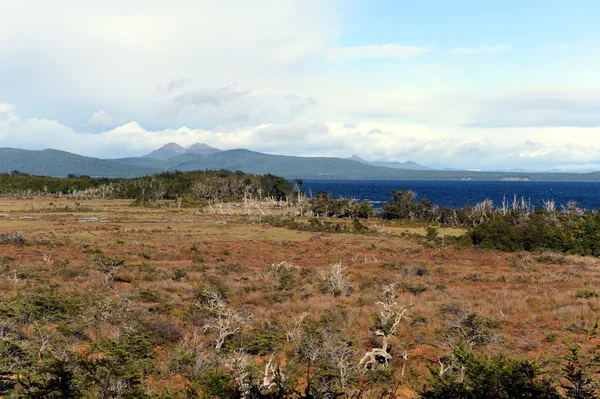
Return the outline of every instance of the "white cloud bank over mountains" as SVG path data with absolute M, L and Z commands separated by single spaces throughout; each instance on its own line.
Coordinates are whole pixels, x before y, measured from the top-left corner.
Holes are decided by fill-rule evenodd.
M 256 125 L 238 128 L 194 129 L 185 127 L 153 131 L 145 129 L 136 122 L 127 123 L 98 134 L 80 132 L 53 120 L 19 117 L 14 105 L 0 104 L 0 142 L 2 146 L 37 149 L 54 148 L 89 156 L 114 158 L 143 155 L 169 142 L 176 142 L 184 146 L 199 142 L 205 142 L 212 146 L 223 149 L 245 148 L 263 152 L 287 155 L 313 155 L 346 157 L 354 153 L 371 160 L 413 160 L 426 165 L 467 168 L 473 168 L 474 164 L 480 169 L 506 168 L 513 166 L 542 170 L 557 168 L 576 170 L 581 169 L 600 168 L 600 128 L 540 128 L 527 131 L 527 137 L 520 128 L 513 131 L 493 129 L 496 134 L 462 137 L 458 135 L 438 133 L 421 124 L 360 123 L 355 125 L 347 125 L 340 123 L 321 123 L 302 118 L 298 118 L 288 123 Z

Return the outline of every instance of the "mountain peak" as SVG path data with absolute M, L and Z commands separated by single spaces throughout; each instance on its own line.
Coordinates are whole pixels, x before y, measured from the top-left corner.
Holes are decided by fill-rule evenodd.
M 207 155 L 214 153 L 220 152 L 222 151 L 218 149 L 210 146 L 204 143 L 195 143 L 187 148 L 186 150 L 185 148 L 185 153 L 190 153 L 194 154 Z
M 169 143 L 168 143 L 159 148 L 160 151 L 162 149 L 176 151 L 182 151 L 182 153 L 185 149 L 185 148 L 178 144 L 173 142 Z
M 186 148 L 176 143 L 173 142 L 166 144 L 148 154 L 142 157 L 149 158 L 153 158 L 157 159 L 164 160 L 185 154 L 192 154 L 202 156 L 209 155 L 214 153 L 221 152 L 221 150 L 210 146 L 204 143 L 196 143 Z
M 191 145 L 187 148 L 188 150 L 193 149 L 216 149 L 204 143 L 196 143 Z
M 144 157 L 149 158 L 154 158 L 158 159 L 163 160 L 177 156 L 185 153 L 185 148 L 176 143 L 172 142 L 167 144 L 166 144 L 159 148 L 144 156 Z
M 362 163 L 368 164 L 369 162 L 367 161 L 355 154 L 352 155 L 352 156 L 348 158 L 350 160 Z

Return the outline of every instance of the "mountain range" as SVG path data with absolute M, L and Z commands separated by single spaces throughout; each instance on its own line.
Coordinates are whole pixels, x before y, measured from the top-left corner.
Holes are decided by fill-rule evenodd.
M 412 161 L 407 161 L 402 163 L 398 162 L 382 161 L 375 161 L 371 162 L 367 161 L 355 154 L 348 158 L 353 161 L 359 162 L 370 165 L 397 169 L 418 170 L 430 170 L 430 168 L 420 165 Z
M 18 171 L 35 175 L 44 175 L 62 177 L 70 174 L 109 177 L 113 178 L 145 176 L 167 171 L 220 170 L 218 169 L 238 170 L 248 173 L 265 174 L 269 173 L 287 178 L 414 180 L 547 180 L 596 181 L 600 180 L 600 172 L 588 173 L 544 173 L 522 172 L 490 172 L 455 170 L 432 170 L 413 162 L 369 162 L 355 155 L 349 158 L 321 157 L 302 157 L 265 154 L 244 149 L 238 149 L 222 151 L 200 142 L 186 148 L 174 143 L 170 143 L 144 156 L 114 159 L 102 159 L 87 157 L 53 149 L 36 151 L 10 148 L 0 148 L 0 173 Z

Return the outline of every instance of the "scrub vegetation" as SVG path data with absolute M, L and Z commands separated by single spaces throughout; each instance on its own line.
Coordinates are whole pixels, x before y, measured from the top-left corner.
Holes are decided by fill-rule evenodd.
M 593 238 L 596 213 L 578 209 L 574 203 L 559 209 L 530 209 L 519 201 L 496 208 L 489 202 L 460 210 L 442 210 L 408 192 L 394 192 L 391 201 L 378 215 L 368 205 L 320 194 L 309 200 L 297 189 L 301 182 L 289 183 L 273 176 L 255 176 L 226 172 L 202 172 L 124 181 L 145 194 L 156 182 L 164 194 L 120 196 L 90 194 L 106 184 L 59 191 L 27 188 L 2 189 L 0 201 L 0 395 L 12 398 L 597 398 L 600 364 L 598 331 L 600 267 Z M 546 234 L 540 226 L 550 226 L 570 234 L 569 248 L 543 244 L 500 247 L 497 243 L 525 242 L 527 228 L 540 230 L 534 236 Z M 73 183 L 93 178 L 71 177 Z M 123 181 L 109 181 L 108 186 L 119 186 Z M 13 178 L 38 179 L 17 174 Z

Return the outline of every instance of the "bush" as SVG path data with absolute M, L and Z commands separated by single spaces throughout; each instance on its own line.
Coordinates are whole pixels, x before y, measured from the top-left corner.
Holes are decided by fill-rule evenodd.
M 28 320 L 46 319 L 51 320 L 64 320 L 78 314 L 81 308 L 81 304 L 78 299 L 72 298 L 56 293 L 40 294 L 42 293 L 32 293 L 30 294 L 25 294 L 20 298 L 18 310 L 20 314 Z
M 183 338 L 183 333 L 181 328 L 165 317 L 158 316 L 152 319 L 146 320 L 142 322 L 147 331 L 152 334 L 153 341 L 160 345 L 171 342 L 176 342 Z
M 309 199 L 306 210 L 315 216 L 322 217 L 365 219 L 373 216 L 373 209 L 371 204 L 367 201 L 359 202 L 353 199 L 339 198 L 341 199 L 335 199 L 328 193 L 324 191 L 319 191 L 314 198 Z
M 537 364 L 528 360 L 498 356 L 493 357 L 482 355 L 477 355 L 465 345 L 459 345 L 453 350 L 454 368 L 444 373 L 440 373 L 436 370 L 431 369 L 432 375 L 429 386 L 422 389 L 420 393 L 422 399 L 516 399 L 520 398 L 553 399 L 560 399 L 561 396 L 551 382 L 543 377 L 543 372 Z
M 381 217 L 388 220 L 397 219 L 414 219 L 425 220 L 435 222 L 440 218 L 438 207 L 433 204 L 428 200 L 424 199 L 417 203 L 415 202 L 417 195 L 414 191 L 406 190 L 391 190 L 392 199 L 383 206 Z
M 26 235 L 22 232 L 9 232 L 1 234 L 0 235 L 0 244 L 8 244 L 19 245 L 23 246 L 28 244 L 29 241 Z
M 578 292 L 575 296 L 575 298 L 582 298 L 586 299 L 591 298 L 596 298 L 600 296 L 596 291 L 586 289 Z

